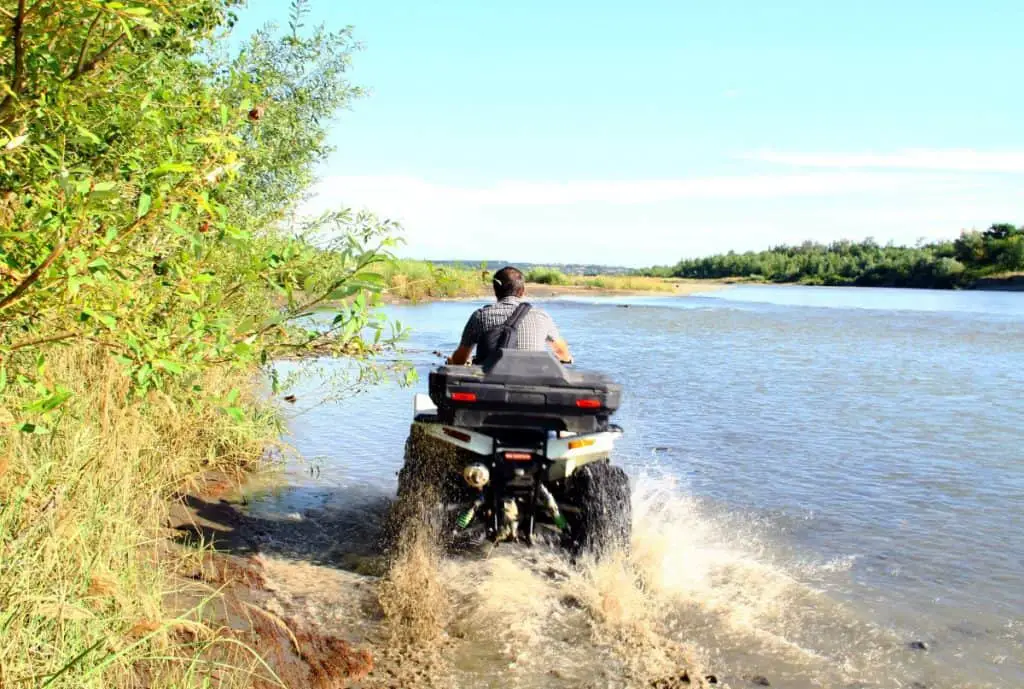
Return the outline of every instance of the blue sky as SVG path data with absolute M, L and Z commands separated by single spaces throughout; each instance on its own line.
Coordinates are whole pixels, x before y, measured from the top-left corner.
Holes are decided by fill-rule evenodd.
M 727 250 L 759 249 L 782 242 L 868 237 L 908 244 L 998 222 L 1024 223 L 1024 95 L 1019 76 L 1024 64 L 1024 2 L 1013 0 L 800 1 L 625 2 L 438 0 L 434 1 L 313 0 L 311 20 L 337 27 L 351 24 L 366 48 L 355 56 L 352 79 L 372 92 L 337 118 L 331 137 L 338 150 L 324 169 L 312 210 L 339 205 L 369 208 L 404 223 L 408 256 L 435 258 L 491 258 L 540 262 L 583 261 L 642 266 Z M 250 0 L 238 30 L 245 33 L 272 19 L 286 24 L 286 1 Z

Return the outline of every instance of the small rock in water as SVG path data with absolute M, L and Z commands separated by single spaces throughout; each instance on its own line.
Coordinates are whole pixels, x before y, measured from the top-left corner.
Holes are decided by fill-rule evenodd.
M 294 521 L 303 521 L 303 516 L 297 512 L 293 512 L 286 515 L 287 519 Z
M 911 689 L 929 689 L 928 685 L 922 682 L 918 681 L 913 681 L 910 686 Z
M 685 671 L 677 677 L 669 677 L 660 679 L 653 681 L 650 685 L 652 689 L 680 689 L 685 686 L 689 686 L 691 681 L 687 671 Z M 709 685 L 717 685 L 719 681 L 716 675 L 712 674 L 704 675 L 704 682 Z
M 572 609 L 579 609 L 583 607 L 582 601 L 578 598 L 572 595 L 566 595 L 559 600 L 562 606 Z
M 677 689 L 681 686 L 690 684 L 690 679 L 687 672 L 684 671 L 680 676 L 676 677 L 661 678 L 653 681 L 650 685 L 651 689 Z
M 560 581 L 568 580 L 569 576 L 567 573 L 556 569 L 553 567 L 549 567 L 544 570 L 545 576 L 549 579 L 553 580 Z
M 769 681 L 765 676 L 757 675 L 750 678 L 750 683 L 759 686 L 769 687 L 771 685 Z
M 929 646 L 925 641 L 916 640 L 908 643 L 907 645 L 909 649 L 914 650 L 925 651 L 929 650 Z

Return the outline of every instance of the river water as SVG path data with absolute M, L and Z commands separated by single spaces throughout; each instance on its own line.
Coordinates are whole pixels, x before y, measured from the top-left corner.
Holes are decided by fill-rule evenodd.
M 607 609 L 609 589 L 592 573 L 585 577 L 602 602 L 598 606 L 605 646 L 626 655 L 689 653 L 731 686 L 754 686 L 756 675 L 783 687 L 1022 687 L 1024 677 L 1024 295 L 1011 293 L 741 286 L 690 297 L 559 298 L 542 302 L 571 344 L 579 366 L 604 371 L 625 386 L 625 398 L 616 420 L 627 431 L 615 457 L 630 473 L 635 503 L 634 565 L 645 579 Z M 265 516 L 341 513 L 338 538 L 358 550 L 394 488 L 415 391 L 425 390 L 432 350 L 452 350 L 474 301 L 388 307 L 389 314 L 412 328 L 408 356 L 422 376 L 414 390 L 387 383 L 337 403 L 314 404 L 321 386 L 311 381 L 300 384 L 286 439 L 307 461 L 287 466 L 288 486 L 259 496 L 249 508 Z M 552 675 L 529 671 L 526 655 L 550 663 L 572 657 L 575 604 L 566 606 L 565 591 L 577 577 L 557 553 L 508 553 L 483 570 L 479 563 L 445 564 L 446 586 L 486 623 L 505 629 L 502 643 L 486 652 L 453 651 L 453 684 L 462 686 L 522 686 L 631 686 L 630 659 L 569 661 Z M 603 666 L 604 684 L 582 682 L 592 661 Z M 478 600 L 488 585 L 503 592 L 489 609 Z M 491 632 L 478 634 L 481 647 L 494 640 Z

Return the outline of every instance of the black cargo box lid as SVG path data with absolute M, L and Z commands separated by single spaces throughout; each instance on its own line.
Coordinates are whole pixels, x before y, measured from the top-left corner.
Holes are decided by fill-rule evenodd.
M 553 412 L 560 410 L 577 414 L 607 414 L 618 409 L 621 397 L 621 386 L 599 373 L 566 370 L 553 355 L 546 352 L 518 351 L 506 351 L 488 370 L 478 366 L 443 366 L 429 375 L 429 390 L 432 401 L 441 409 L 459 401 L 452 398 L 453 392 L 472 393 L 474 405 L 489 408 L 512 407 L 520 409 Z
M 450 380 L 473 380 L 495 384 L 538 385 L 553 387 L 588 388 L 598 390 L 613 390 L 621 391 L 621 386 L 613 382 L 603 374 L 585 371 L 571 370 L 561 365 L 552 353 L 539 351 L 499 351 L 489 368 L 478 366 L 442 366 L 435 373 L 446 377 Z

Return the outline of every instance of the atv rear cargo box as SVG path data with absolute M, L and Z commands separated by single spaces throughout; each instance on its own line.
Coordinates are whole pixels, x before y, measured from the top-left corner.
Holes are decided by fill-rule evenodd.
M 485 368 L 478 366 L 445 366 L 429 374 L 429 392 L 431 399 L 438 408 L 438 419 L 443 423 L 470 428 L 532 425 L 550 429 L 584 433 L 607 430 L 609 417 L 619 408 L 622 387 L 601 374 L 566 370 L 553 354 L 547 352 L 503 350 Z

